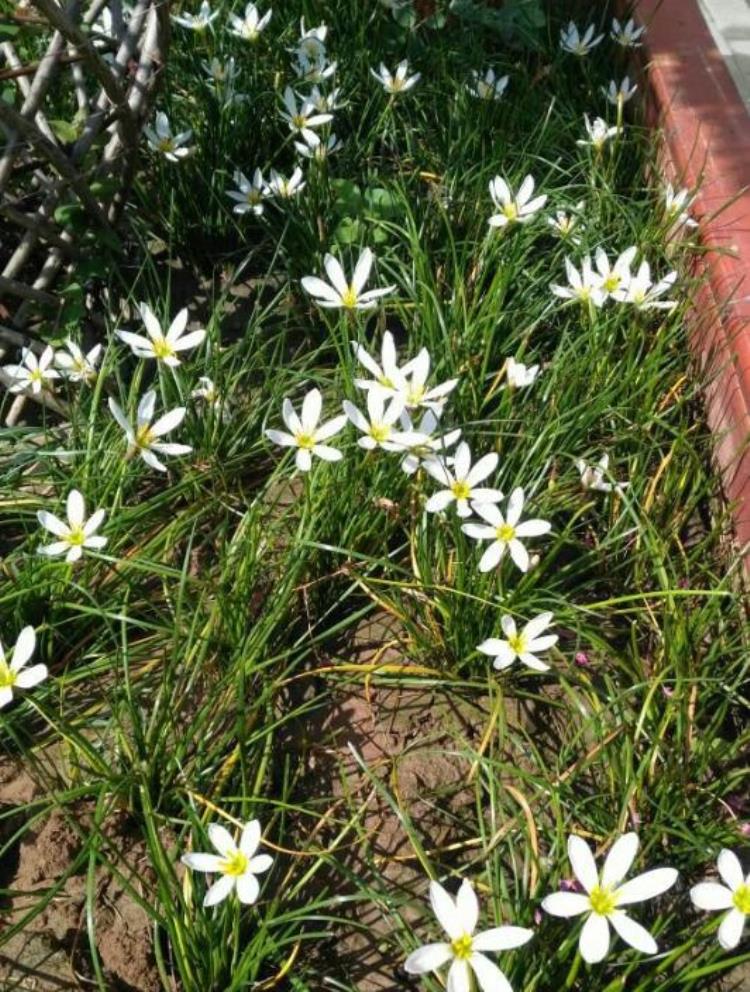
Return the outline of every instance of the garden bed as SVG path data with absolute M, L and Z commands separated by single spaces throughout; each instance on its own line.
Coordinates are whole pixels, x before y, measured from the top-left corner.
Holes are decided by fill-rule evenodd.
M 694 886 L 715 877 L 718 852 L 730 848 L 746 863 L 748 633 L 732 515 L 715 473 L 703 389 L 686 350 L 692 310 L 710 285 L 694 264 L 705 252 L 703 214 L 663 178 L 632 60 L 607 9 L 586 36 L 588 3 L 293 3 L 272 11 L 215 6 L 209 27 L 189 20 L 199 9 L 178 6 L 156 129 L 146 145 L 118 266 L 94 268 L 84 305 L 36 328 L 38 356 L 47 344 L 72 356 L 23 409 L 4 392 L 0 418 L 16 411 L 0 439 L 0 640 L 35 676 L 17 682 L 0 719 L 0 896 L 5 917 L 0 977 L 10 987 L 237 992 L 242 989 L 355 992 L 444 986 L 445 966 L 430 975 L 416 949 L 443 936 L 427 905 L 430 880 L 461 896 L 462 922 L 441 959 L 457 958 L 452 992 L 471 951 L 471 885 L 481 902 L 480 930 L 508 926 L 487 951 L 517 991 L 710 992 L 730 987 L 750 952 L 716 936 L 722 914 L 704 912 Z M 611 901 L 630 861 L 633 874 L 663 868 L 628 911 L 652 936 L 623 924 Z M 623 928 L 610 945 L 559 910 L 584 892 L 588 918 Z M 620 861 L 594 893 L 584 845 Z M 153 437 L 145 428 L 162 414 L 182 408 Z M 82 536 L 76 526 L 99 508 L 107 512 Z M 76 372 L 70 338 L 90 359 Z M 246 839 L 236 852 L 216 824 Z M 518 639 L 530 621 L 535 645 Z

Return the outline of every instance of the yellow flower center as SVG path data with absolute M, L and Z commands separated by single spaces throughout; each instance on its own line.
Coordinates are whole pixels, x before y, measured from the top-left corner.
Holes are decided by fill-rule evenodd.
M 615 910 L 617 901 L 614 892 L 609 888 L 602 888 L 596 885 L 589 895 L 589 899 L 592 910 L 595 914 L 603 916 L 608 916 Z
M 70 531 L 66 539 L 67 543 L 71 546 L 83 546 L 85 539 L 85 534 L 83 528 L 79 526 L 70 529 Z
M 240 851 L 237 850 L 219 864 L 219 869 L 222 874 L 234 877 L 239 877 L 246 873 L 248 865 L 248 857 Z
M 379 443 L 387 440 L 391 433 L 391 428 L 389 425 L 380 423 L 374 423 L 370 425 L 369 432 L 370 436 L 377 442 Z
M 464 480 L 456 480 L 451 485 L 451 491 L 457 500 L 465 500 L 469 498 L 471 494 L 471 486 Z
M 503 206 L 502 212 L 509 221 L 515 221 L 518 216 L 518 209 L 515 203 L 510 203 Z
M 485 99 L 489 99 L 492 95 L 493 91 L 489 84 L 484 81 L 479 81 L 477 85 L 477 92 L 480 98 Z
M 135 443 L 138 448 L 148 448 L 154 442 L 154 436 L 151 431 L 150 425 L 144 425 L 138 429 L 135 435 Z
M 296 114 L 292 116 L 291 121 L 295 128 L 300 129 L 304 128 L 307 121 L 306 117 L 301 114 Z
M 342 306 L 349 308 L 354 308 L 358 301 L 357 294 L 351 285 L 349 286 L 341 296 Z
M 156 358 L 160 360 L 173 357 L 175 356 L 175 351 L 172 345 L 168 342 L 166 338 L 162 338 L 153 342 L 153 351 Z
M 420 386 L 411 386 L 407 392 L 406 397 L 406 405 L 411 407 L 418 406 L 423 400 L 426 391 L 424 385 Z
M 316 443 L 314 435 L 307 433 L 301 433 L 296 436 L 296 442 L 298 447 L 305 450 L 310 450 L 314 447 Z
M 256 205 L 260 203 L 262 199 L 261 191 L 257 189 L 253 188 L 247 192 L 246 196 L 247 202 L 251 205 Z
M 16 673 L 12 671 L 5 661 L 0 661 L 0 688 L 8 688 L 13 686 L 16 681 Z
M 384 375 L 377 377 L 378 383 L 382 386 L 389 389 L 395 389 L 394 384 L 391 379 Z
M 497 540 L 507 543 L 515 537 L 515 526 L 505 523 L 496 528 L 496 534 Z
M 167 153 L 174 150 L 174 143 L 172 137 L 166 137 L 159 140 L 158 145 L 158 150 L 163 153 Z
M 473 940 L 471 935 L 467 934 L 463 934 L 451 942 L 451 949 L 455 957 L 460 960 L 467 960 L 472 956 L 473 950 Z
M 621 277 L 613 272 L 604 281 L 603 286 L 608 292 L 612 292 L 618 289 L 621 282 Z
M 37 368 L 31 371 L 29 377 L 29 382 L 33 382 L 44 383 L 44 376 L 41 370 Z
M 746 915 L 750 915 L 750 886 L 746 884 L 742 884 L 733 892 L 733 903 L 737 910 Z
M 523 634 L 518 633 L 509 637 L 508 638 L 508 643 L 511 649 L 518 655 L 525 653 L 526 649 L 526 639 Z

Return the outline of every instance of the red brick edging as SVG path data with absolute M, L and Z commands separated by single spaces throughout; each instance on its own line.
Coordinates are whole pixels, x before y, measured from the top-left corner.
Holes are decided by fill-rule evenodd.
M 639 0 L 637 11 L 639 21 L 647 26 L 643 51 L 651 107 L 664 132 L 664 166 L 677 184 L 692 187 L 701 184 L 693 215 L 700 221 L 701 242 L 710 249 L 699 264 L 709 276 L 697 302 L 690 343 L 708 381 L 706 392 L 708 419 L 715 436 L 715 453 L 726 495 L 732 507 L 735 532 L 750 572 L 750 189 L 750 117 L 695 0 Z

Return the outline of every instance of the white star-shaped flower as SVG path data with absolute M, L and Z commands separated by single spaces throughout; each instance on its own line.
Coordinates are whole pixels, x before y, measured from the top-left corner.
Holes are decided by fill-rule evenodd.
M 642 43 L 641 39 L 646 30 L 645 26 L 643 27 L 637 27 L 633 18 L 628 19 L 623 25 L 617 18 L 613 18 L 612 22 L 611 37 L 619 44 L 624 47 L 630 47 L 634 48 L 641 47 Z
M 617 126 L 609 126 L 603 118 L 597 116 L 592 122 L 586 113 L 584 117 L 587 138 L 577 140 L 576 144 L 580 146 L 592 146 L 596 152 L 601 152 L 606 142 L 618 134 L 619 130 Z
M 64 376 L 69 382 L 80 382 L 91 383 L 97 377 L 97 368 L 103 349 L 102 344 L 97 344 L 85 354 L 77 343 L 70 339 L 66 339 L 66 350 L 58 350 L 55 355 L 55 364 L 61 369 Z
M 551 524 L 547 521 L 537 518 L 521 521 L 525 501 L 524 490 L 519 486 L 512 491 L 508 501 L 505 517 L 496 505 L 479 497 L 472 497 L 471 509 L 484 520 L 486 524 L 470 523 L 462 525 L 462 531 L 474 540 L 491 540 L 479 562 L 479 572 L 486 572 L 494 568 L 499 564 L 507 549 L 513 561 L 522 572 L 527 572 L 530 562 L 529 555 L 521 539 L 540 536 L 548 533 L 551 529 Z
M 296 166 L 290 178 L 286 178 L 272 168 L 270 171 L 270 180 L 268 186 L 268 190 L 269 194 L 274 194 L 283 199 L 291 199 L 298 195 L 305 186 L 302 170 Z
M 21 356 L 21 363 L 3 366 L 3 372 L 14 381 L 7 387 L 11 393 L 20 393 L 28 390 L 33 394 L 37 395 L 44 391 L 52 391 L 52 382 L 61 378 L 61 373 L 52 367 L 56 356 L 52 346 L 47 346 L 38 358 L 30 348 L 23 348 Z
M 177 162 L 190 154 L 192 150 L 185 146 L 192 139 L 192 131 L 188 130 L 174 135 L 167 115 L 163 112 L 157 112 L 155 119 L 154 127 L 146 126 L 144 132 L 152 150 L 164 156 L 168 161 Z
M 458 379 L 454 378 L 429 388 L 426 383 L 430 373 L 431 359 L 428 350 L 424 347 L 415 358 L 401 368 L 402 380 L 397 386 L 397 392 L 403 395 L 406 408 L 410 410 L 423 409 L 431 409 L 437 412 L 441 411 L 449 394 L 454 390 L 458 383 Z
M 493 203 L 499 212 L 491 216 L 488 223 L 491 227 L 502 228 L 517 223 L 526 223 L 533 219 L 534 215 L 546 205 L 547 195 L 543 194 L 532 199 L 535 185 L 535 181 L 531 175 L 527 175 L 522 182 L 516 194 L 514 194 L 506 181 L 501 176 L 495 176 L 490 183 L 490 193 Z
M 590 465 L 582 459 L 576 460 L 576 466 L 580 474 L 583 488 L 607 493 L 614 492 L 620 494 L 630 484 L 626 482 L 616 483 L 607 480 L 609 465 L 609 456 L 606 452 L 601 458 L 596 466 Z
M 504 494 L 498 489 L 478 486 L 495 471 L 499 458 L 498 453 L 492 452 L 482 457 L 472 466 L 470 446 L 464 441 L 458 445 L 450 467 L 445 458 L 434 458 L 423 461 L 424 468 L 436 481 L 446 487 L 430 497 L 425 504 L 426 512 L 440 512 L 446 509 L 451 503 L 455 502 L 458 516 L 464 518 L 470 516 L 470 500 L 478 500 L 489 505 L 502 499 Z
M 440 411 L 429 409 L 423 415 L 419 424 L 416 428 L 408 412 L 404 411 L 401 415 L 401 425 L 403 434 L 400 440 L 406 453 L 399 464 L 406 475 L 412 475 L 422 465 L 438 456 L 443 456 L 460 438 L 462 429 L 454 429 L 442 435 L 437 435 Z M 403 443 L 404 438 L 408 439 L 407 443 Z
M 283 95 L 283 100 L 286 110 L 281 116 L 287 123 L 292 131 L 300 132 L 324 125 L 333 119 L 333 115 L 329 113 L 319 113 L 314 104 L 307 98 L 302 98 L 298 104 L 297 96 L 291 87 L 287 86 Z
M 585 305 L 591 304 L 596 307 L 602 307 L 607 299 L 607 294 L 604 289 L 602 277 L 594 271 L 591 259 L 588 255 L 583 258 L 580 272 L 566 256 L 565 266 L 568 283 L 567 287 L 557 284 L 551 285 L 551 291 L 555 296 L 568 301 L 576 301 Z
M 227 192 L 228 196 L 234 200 L 233 212 L 239 215 L 250 212 L 257 216 L 263 215 L 264 209 L 264 199 L 268 194 L 269 190 L 263 178 L 262 171 L 256 167 L 251 181 L 239 170 L 235 171 L 233 179 L 238 188 Z
M 471 71 L 472 81 L 467 87 L 469 93 L 479 99 L 490 101 L 497 101 L 501 99 L 507 87 L 509 80 L 508 74 L 497 78 L 494 68 L 489 67 L 483 74 L 475 69 Z
M 84 499 L 80 491 L 73 489 L 68 495 L 66 504 L 67 524 L 55 515 L 46 511 L 37 511 L 37 519 L 44 528 L 60 539 L 39 549 L 41 553 L 50 556 L 65 555 L 68 563 L 76 562 L 81 558 L 84 549 L 101 549 L 107 544 L 107 538 L 95 535 L 106 515 L 106 511 L 100 508 L 86 520 Z
M 629 77 L 625 76 L 618 86 L 615 80 L 611 80 L 607 88 L 602 87 L 602 91 L 605 95 L 610 103 L 616 106 L 621 106 L 633 97 L 638 88 L 637 84 L 631 85 Z
M 508 385 L 513 388 L 524 388 L 530 386 L 537 379 L 540 369 L 540 364 L 529 366 L 517 361 L 512 357 L 508 357 L 506 364 L 506 374 Z
M 300 417 L 296 413 L 290 400 L 285 398 L 282 405 L 282 418 L 290 433 L 269 429 L 264 432 L 273 443 L 286 447 L 296 447 L 296 466 L 301 471 L 310 471 L 313 455 L 330 462 L 339 461 L 343 456 L 341 451 L 322 443 L 341 431 L 347 422 L 347 416 L 343 414 L 335 417 L 323 424 L 319 424 L 322 408 L 322 397 L 318 388 L 313 388 L 304 396 Z
M 392 285 L 363 292 L 364 287 L 369 277 L 375 257 L 369 248 L 365 248 L 361 253 L 357 262 L 350 282 L 346 277 L 339 261 L 331 254 L 325 254 L 324 265 L 330 282 L 326 282 L 317 276 L 305 276 L 301 281 L 302 288 L 314 298 L 316 303 L 323 308 L 340 308 L 350 310 L 366 310 L 375 307 L 378 299 L 392 292 L 396 287 Z
M 477 650 L 494 658 L 493 667 L 497 670 L 507 669 L 517 658 L 523 664 L 536 671 L 545 672 L 551 667 L 535 656 L 539 652 L 546 651 L 557 643 L 559 636 L 550 634 L 540 636 L 552 622 L 554 616 L 550 611 L 540 614 L 531 620 L 518 632 L 515 621 L 510 615 L 502 615 L 501 626 L 506 639 L 490 638 L 478 645 Z
M 394 428 L 404 408 L 403 398 L 397 395 L 387 399 L 381 391 L 371 390 L 367 393 L 367 417 L 350 401 L 343 401 L 343 408 L 349 420 L 363 435 L 356 443 L 365 450 L 373 450 L 378 447 L 390 452 L 401 451 L 413 440 L 413 435 L 407 435 Z
M 648 931 L 629 916 L 622 907 L 649 900 L 667 891 L 676 881 L 679 872 L 671 868 L 661 868 L 648 871 L 624 883 L 623 879 L 633 864 L 638 848 L 638 836 L 632 832 L 622 836 L 614 843 L 605 860 L 600 878 L 593 855 L 586 841 L 572 834 L 568 840 L 568 855 L 575 875 L 585 891 L 581 893 L 561 891 L 546 897 L 542 903 L 542 908 L 551 915 L 568 918 L 588 914 L 579 938 L 579 950 L 584 960 L 591 964 L 601 962 L 607 955 L 610 943 L 610 925 L 625 942 L 640 952 L 651 955 L 659 951 L 656 942 Z
M 370 380 L 361 378 L 354 379 L 354 385 L 363 390 L 377 390 L 388 396 L 392 396 L 398 391 L 405 391 L 406 378 L 413 367 L 415 358 L 399 367 L 394 339 L 391 332 L 385 331 L 382 339 L 380 364 L 360 343 L 352 341 L 351 344 L 356 358 L 374 378 Z
M 447 992 L 468 992 L 472 987 L 472 972 L 482 992 L 512 992 L 512 987 L 501 970 L 486 956 L 486 952 L 498 952 L 519 948 L 533 937 L 533 930 L 514 926 L 504 925 L 475 934 L 479 916 L 479 904 L 471 884 L 464 879 L 455 899 L 437 882 L 431 881 L 429 891 L 431 908 L 449 940 L 422 946 L 407 957 L 403 967 L 408 974 L 421 975 L 437 970 L 450 963 L 446 986 Z
M 690 893 L 691 900 L 698 909 L 709 911 L 727 911 L 719 927 L 718 938 L 721 947 L 727 950 L 733 950 L 738 945 L 742 936 L 746 918 L 750 913 L 750 874 L 744 875 L 740 861 L 732 851 L 723 848 L 718 857 L 717 866 L 723 885 L 716 882 L 702 882 L 691 888 Z
M 202 343 L 206 335 L 206 331 L 202 329 L 185 334 L 188 318 L 187 308 L 183 309 L 176 315 L 165 335 L 159 321 L 146 303 L 142 302 L 138 306 L 148 337 L 127 331 L 117 330 L 116 336 L 130 346 L 135 356 L 145 359 L 155 359 L 170 367 L 175 367 L 181 364 L 177 356 L 178 352 L 191 349 Z
M 313 131 L 304 128 L 301 133 L 302 141 L 295 141 L 294 146 L 298 153 L 304 157 L 319 162 L 325 161 L 329 156 L 342 148 L 342 143 L 333 132 L 326 138 L 322 138 Z
M 126 459 L 138 454 L 148 466 L 164 473 L 167 468 L 156 455 L 176 456 L 191 453 L 193 448 L 183 444 L 162 442 L 158 439 L 176 428 L 183 420 L 186 412 L 184 407 L 175 408 L 153 421 L 157 394 L 154 390 L 148 390 L 141 399 L 137 407 L 136 422 L 133 426 L 120 407 L 111 396 L 108 402 L 112 415 L 125 433 L 128 444 Z
M 601 288 L 610 298 L 621 301 L 631 280 L 631 266 L 637 253 L 637 246 L 631 246 L 621 253 L 612 265 L 607 255 L 601 247 L 597 248 L 595 255 L 595 264 L 601 279 Z
M 604 35 L 600 34 L 595 37 L 595 28 L 593 24 L 589 25 L 582 36 L 579 31 L 577 26 L 573 21 L 569 21 L 567 27 L 560 30 L 560 47 L 564 50 L 581 57 L 588 55 L 603 39 Z
M 378 70 L 370 69 L 371 74 L 383 87 L 387 93 L 394 95 L 407 92 L 415 86 L 421 77 L 421 73 L 417 72 L 410 76 L 408 60 L 402 60 L 397 67 L 395 73 L 391 73 L 385 65 L 381 63 Z
M 36 644 L 36 635 L 33 627 L 27 626 L 21 630 L 17 638 L 12 654 L 10 664 L 8 664 L 1 642 L 0 646 L 0 709 L 12 702 L 14 689 L 29 689 L 36 685 L 46 678 L 48 674 L 47 667 L 42 664 L 26 667 L 34 652 Z
M 670 311 L 678 306 L 677 301 L 660 299 L 663 294 L 672 290 L 677 279 L 677 273 L 673 271 L 669 273 L 661 280 L 655 283 L 651 279 L 650 265 L 644 260 L 640 265 L 636 274 L 632 275 L 628 282 L 618 294 L 616 298 L 624 302 L 633 304 L 639 310 L 657 309 L 666 311 Z
M 201 33 L 211 26 L 213 22 L 219 15 L 219 10 L 212 12 L 208 0 L 203 0 L 200 7 L 197 15 L 189 14 L 177 15 L 173 15 L 172 20 L 181 26 Z
M 192 870 L 219 875 L 218 879 L 208 888 L 203 901 L 203 907 L 216 906 L 235 891 L 240 902 L 244 904 L 253 904 L 258 898 L 260 887 L 256 876 L 267 871 L 274 861 L 270 855 L 256 853 L 261 841 L 261 826 L 258 820 L 251 820 L 244 827 L 237 845 L 228 830 L 219 823 L 208 824 L 209 838 L 218 854 L 194 852 L 183 855 L 180 861 Z
M 239 17 L 233 13 L 229 14 L 230 29 L 232 34 L 250 42 L 256 42 L 271 19 L 272 13 L 270 8 L 261 18 L 257 6 L 251 2 L 246 4 L 244 17 Z

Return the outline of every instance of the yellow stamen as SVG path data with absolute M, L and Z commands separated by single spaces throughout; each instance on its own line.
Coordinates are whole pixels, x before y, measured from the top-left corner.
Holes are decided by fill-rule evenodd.
M 306 433 L 301 433 L 296 435 L 295 439 L 298 447 L 305 450 L 310 450 L 315 446 L 316 442 L 314 435 Z
M 71 546 L 83 546 L 85 539 L 85 533 L 81 526 L 71 528 L 66 540 L 67 543 Z
M 518 655 L 520 655 L 526 652 L 526 639 L 524 635 L 520 633 L 508 637 L 508 643 L 511 649 Z
M 451 491 L 457 500 L 465 500 L 469 498 L 471 494 L 471 486 L 464 480 L 456 480 L 451 485 Z
M 750 886 L 746 884 L 742 884 L 733 892 L 733 902 L 735 907 L 743 914 L 750 915 Z
M 10 668 L 5 661 L 0 661 L 0 689 L 12 687 L 15 684 L 17 675 Z
M 456 959 L 463 960 L 467 960 L 473 955 L 473 941 L 471 935 L 467 934 L 463 934 L 451 942 L 451 949 Z
M 358 301 L 357 294 L 351 285 L 349 286 L 341 296 L 342 306 L 349 308 L 354 308 Z
M 609 888 L 603 888 L 596 885 L 589 895 L 589 899 L 591 907 L 594 913 L 601 916 L 608 916 L 615 910 L 617 901 L 614 892 Z
M 370 436 L 377 442 L 380 443 L 388 439 L 391 433 L 391 426 L 385 424 L 374 423 L 370 425 L 369 432 Z
M 239 877 L 246 873 L 248 862 L 248 858 L 241 851 L 237 850 L 219 864 L 219 869 L 222 874 L 229 875 L 233 877 Z
M 152 345 L 154 354 L 157 359 L 162 360 L 169 358 L 175 357 L 175 351 L 171 344 L 166 340 L 168 339 L 162 337 L 162 338 L 155 340 Z
M 517 219 L 518 215 L 518 209 L 515 203 L 510 203 L 503 206 L 502 212 L 508 220 L 513 221 Z
M 496 528 L 496 536 L 499 541 L 510 542 L 515 536 L 516 531 L 514 526 L 507 523 L 504 523 Z
M 150 447 L 154 440 L 154 436 L 151 431 L 150 425 L 144 425 L 137 430 L 135 437 L 135 445 L 140 448 L 146 448 Z

